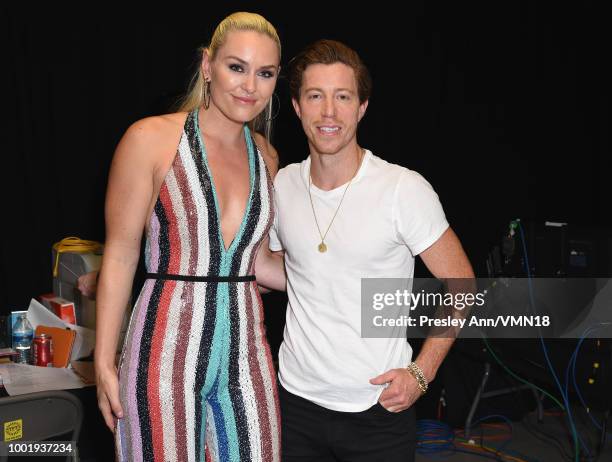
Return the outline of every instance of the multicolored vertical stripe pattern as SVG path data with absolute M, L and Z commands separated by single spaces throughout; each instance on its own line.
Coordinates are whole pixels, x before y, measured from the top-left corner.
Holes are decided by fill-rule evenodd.
M 280 461 L 280 427 L 276 380 L 269 347 L 266 340 L 261 299 L 255 282 L 188 282 L 172 280 L 147 279 L 133 311 L 120 362 L 120 398 L 126 416 L 118 422 L 116 434 L 117 460 L 125 461 Z M 146 252 L 147 272 L 205 276 L 241 276 L 252 274 L 257 251 L 273 220 L 272 184 L 261 156 L 257 151 L 248 129 L 244 129 L 249 156 L 250 194 L 243 221 L 232 243 L 226 248 L 221 234 L 218 201 L 198 123 L 198 112 L 188 114 L 175 159 L 163 183 L 149 223 Z

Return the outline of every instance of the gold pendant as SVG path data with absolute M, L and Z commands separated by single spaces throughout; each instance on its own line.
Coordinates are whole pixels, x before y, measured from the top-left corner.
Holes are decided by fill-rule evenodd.
M 322 242 L 318 245 L 318 249 L 320 253 L 325 253 L 327 251 L 327 247 L 325 243 L 323 242 Z

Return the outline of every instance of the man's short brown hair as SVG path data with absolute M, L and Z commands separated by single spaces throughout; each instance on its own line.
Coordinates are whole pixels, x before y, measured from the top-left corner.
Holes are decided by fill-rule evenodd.
M 372 81 L 368 70 L 357 53 L 352 49 L 343 43 L 333 40 L 323 39 L 310 44 L 290 61 L 288 74 L 291 97 L 296 100 L 299 100 L 303 77 L 303 75 L 308 66 L 315 64 L 323 64 L 328 65 L 340 62 L 352 68 L 354 71 L 356 79 L 360 103 L 363 103 L 370 98 L 372 87 Z

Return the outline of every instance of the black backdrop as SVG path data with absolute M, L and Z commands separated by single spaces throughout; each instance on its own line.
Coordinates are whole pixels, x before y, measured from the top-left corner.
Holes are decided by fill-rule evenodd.
M 283 43 L 283 65 L 306 43 L 322 37 L 340 39 L 359 51 L 374 77 L 374 93 L 359 132 L 360 143 L 379 156 L 421 172 L 438 191 L 446 212 L 479 273 L 483 272 L 485 255 L 513 217 L 528 220 L 557 220 L 610 229 L 610 170 L 610 29 L 602 12 L 584 2 L 565 10 L 554 4 L 503 2 L 434 6 L 424 1 L 408 2 L 402 14 L 391 3 L 373 2 L 356 9 L 357 2 L 345 5 L 302 2 L 268 5 L 261 3 L 219 2 L 223 6 L 170 4 L 131 12 L 119 7 L 2 7 L 0 20 L 3 103 L 2 145 L 2 233 L 0 277 L 0 311 L 25 309 L 30 298 L 51 290 L 51 244 L 69 235 L 104 241 L 103 204 L 108 171 L 115 146 L 128 125 L 140 118 L 165 112 L 185 87 L 193 65 L 196 48 L 207 41 L 215 23 L 235 10 L 259 11 L 277 26 Z M 282 104 L 273 139 L 283 164 L 303 160 L 308 148 L 289 103 L 286 81 L 280 80 L 277 89 Z

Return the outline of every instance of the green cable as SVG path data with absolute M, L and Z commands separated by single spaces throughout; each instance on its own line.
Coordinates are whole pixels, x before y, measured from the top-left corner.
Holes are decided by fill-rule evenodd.
M 530 382 L 522 378 L 517 375 L 506 366 L 497 356 L 487 341 L 486 337 L 483 336 L 482 338 L 488 350 L 493 357 L 501 367 L 513 377 L 523 383 L 533 387 L 540 391 L 545 395 L 555 402 L 561 410 L 565 412 L 565 407 L 553 396 L 541 388 Z

